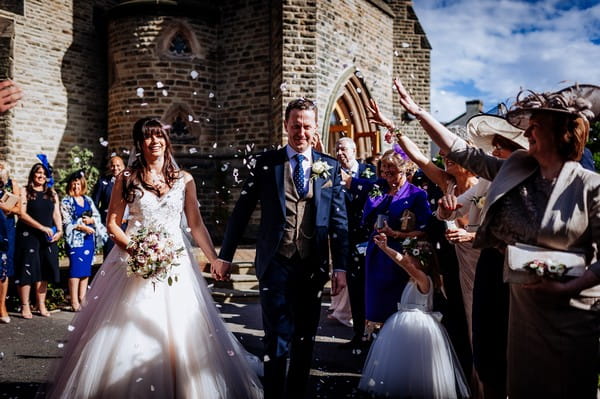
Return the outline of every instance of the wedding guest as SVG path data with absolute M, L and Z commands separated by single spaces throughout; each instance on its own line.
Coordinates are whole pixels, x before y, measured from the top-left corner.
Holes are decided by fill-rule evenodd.
M 69 291 L 72 310 L 78 312 L 85 298 L 96 247 L 103 244 L 107 240 L 108 236 L 105 228 L 101 221 L 100 215 L 91 198 L 87 196 L 87 180 L 83 171 L 76 171 L 67 177 L 67 195 L 61 200 L 61 210 L 65 234 L 66 248 L 69 259 Z
M 311 148 L 313 136 L 317 130 L 317 108 L 314 102 L 301 98 L 288 103 L 285 113 L 285 129 L 288 135 L 288 144 L 279 150 L 264 152 L 257 160 L 253 173 L 245 183 L 240 197 L 229 219 L 220 254 L 221 259 L 230 263 L 256 205 L 261 204 L 260 235 L 257 242 L 256 264 L 265 335 L 265 398 L 304 398 L 312 357 L 314 342 L 320 316 L 321 293 L 329 272 L 329 248 L 331 248 L 333 266 L 331 293 L 335 295 L 346 286 L 346 264 L 348 256 L 348 233 L 346 209 L 340 178 L 340 164 L 334 159 Z M 289 370 L 286 365 L 289 354 Z
M 108 229 L 114 236 L 115 246 L 94 278 L 86 304 L 73 320 L 64 354 L 55 367 L 48 398 L 199 398 L 258 399 L 263 397 L 259 380 L 249 365 L 242 347 L 225 325 L 215 306 L 181 226 L 184 216 L 192 237 L 209 259 L 213 269 L 220 273 L 225 269 L 218 260 L 213 244 L 198 207 L 196 186 L 191 175 L 179 169 L 172 155 L 172 146 L 167 132 L 158 119 L 144 118 L 134 124 L 132 137 L 138 156 L 132 165 L 117 177 L 108 211 Z M 131 219 L 126 232 L 121 230 L 121 220 L 128 205 Z M 149 246 L 157 246 L 151 255 L 145 250 Z
M 445 298 L 441 298 L 439 306 L 444 312 L 445 316 L 443 321 L 448 331 L 459 356 L 463 368 L 468 375 L 472 375 L 472 356 L 469 325 L 471 309 L 463 300 L 464 292 L 461 287 L 468 286 L 466 293 L 470 298 L 476 263 L 479 255 L 479 250 L 474 250 L 469 243 L 465 244 L 467 235 L 465 228 L 469 223 L 467 217 L 462 217 L 454 224 L 447 224 L 431 218 L 426 229 L 428 237 L 442 260 L 441 271 L 443 275 Z M 387 140 L 396 139 L 395 147 L 413 161 L 427 177 L 445 193 L 462 194 L 477 183 L 477 177 L 471 172 L 445 157 L 444 151 L 440 150 L 439 156 L 443 159 L 444 168 L 438 167 L 430 158 L 426 156 L 411 139 L 394 126 L 393 122 L 385 117 L 380 110 L 375 100 L 371 99 L 368 109 L 372 116 L 369 120 L 388 129 Z
M 12 80 L 7 79 L 0 81 L 0 114 L 1 114 L 15 107 L 23 96 L 22 89 Z
M 416 118 L 431 137 L 452 159 L 492 182 L 482 212 L 483 220 L 477 232 L 474 246 L 481 248 L 497 247 L 502 251 L 517 242 L 539 246 L 547 249 L 584 253 L 588 264 L 587 270 L 580 276 L 559 281 L 512 269 L 524 266 L 512 264 L 504 269 L 510 290 L 507 393 L 510 398 L 597 398 L 597 358 L 600 333 L 600 313 L 573 307 L 571 299 L 584 294 L 593 300 L 600 288 L 600 264 L 595 261 L 600 240 L 600 178 L 596 173 L 586 170 L 578 163 L 589 134 L 589 119 L 594 118 L 590 103 L 575 90 L 565 93 L 534 93 L 522 99 L 519 94 L 506 119 L 512 124 L 523 129 L 529 142 L 529 150 L 517 150 L 506 160 L 499 159 L 467 145 L 416 104 L 399 80 L 395 81 L 401 105 Z
M 377 246 L 410 276 L 410 281 L 405 286 L 396 312 L 386 321 L 370 349 L 359 384 L 360 389 L 378 397 L 449 399 L 460 397 L 469 398 L 469 391 L 460 365 L 447 334 L 436 315 L 432 314 L 434 289 L 438 288 L 441 282 L 436 265 L 435 256 L 429 243 L 425 241 L 419 242 L 415 237 L 405 244 L 404 254 L 392 249 L 387 245 L 387 238 L 385 234 L 379 234 L 373 237 Z
M 349 342 L 341 345 L 353 349 L 361 349 L 364 345 L 363 336 L 365 328 L 365 256 L 367 242 L 369 238 L 369 229 L 361 223 L 362 219 L 365 197 L 355 194 L 346 189 L 344 194 L 348 219 L 350 253 L 347 263 L 347 287 L 349 299 L 349 306 L 353 323 L 354 336 Z M 358 162 L 356 158 L 356 145 L 352 138 L 342 137 L 336 142 L 336 157 L 341 166 L 343 172 L 353 178 L 363 178 L 373 183 L 376 179 L 376 172 L 374 166 Z
M 484 397 L 489 398 L 506 398 L 506 351 L 507 341 L 509 293 L 507 284 L 503 282 L 502 273 L 505 255 L 495 248 L 484 248 L 475 262 L 474 279 L 461 279 L 462 290 L 469 323 L 469 331 L 472 335 L 473 359 Z M 504 118 L 492 115 L 476 115 L 467 122 L 467 131 L 470 141 L 478 148 L 501 159 L 507 159 L 514 151 L 528 149 L 528 143 L 523 130 L 509 124 Z M 467 215 L 469 222 L 460 244 L 471 248 L 477 230 L 481 222 L 481 215 L 490 183 L 487 179 L 480 179 L 479 182 L 458 197 L 449 194 L 440 199 L 437 215 L 439 219 L 454 220 Z M 472 249 L 473 252 L 480 253 L 479 249 Z
M 390 239 L 389 244 L 391 248 L 401 252 L 403 238 L 412 237 L 424 237 L 423 231 L 431 214 L 425 192 L 409 183 L 406 179 L 405 171 L 411 167 L 411 163 L 394 150 L 387 150 L 381 158 L 381 178 L 375 182 L 362 178 L 345 177 L 345 184 L 352 194 L 360 196 L 364 203 L 362 224 L 371 229 L 370 238 L 379 233 L 384 233 Z M 366 332 L 368 336 L 380 328 L 387 318 L 394 313 L 401 298 L 402 290 L 410 278 L 405 271 L 397 267 L 392 260 L 375 245 L 371 238 L 367 245 L 365 263 L 365 304 Z
M 39 154 L 40 163 L 34 164 L 30 171 L 25 189 L 21 191 L 21 210 L 16 232 L 17 244 L 15 252 L 16 283 L 18 287 L 21 300 L 21 314 L 24 319 L 32 319 L 30 300 L 31 285 L 34 285 L 39 314 L 46 317 L 50 316 L 45 303 L 48 282 L 56 283 L 60 282 L 57 241 L 62 237 L 63 231 L 58 196 L 52 187 L 54 182 L 52 176 L 52 169 L 45 155 Z
M 106 226 L 106 219 L 111 196 L 115 180 L 124 169 L 125 165 L 123 160 L 118 154 L 110 157 L 108 164 L 109 174 L 101 177 L 99 179 L 94 187 L 91 198 L 92 198 L 101 216 L 101 223 Z M 114 245 L 113 240 L 109 237 L 103 247 L 103 256 L 105 260 Z M 126 230 L 126 220 L 122 225 L 122 229 Z
M 0 323 L 10 323 L 10 318 L 6 306 L 6 299 L 8 291 L 9 280 L 14 274 L 14 262 L 16 227 L 16 221 L 17 217 L 20 213 L 20 199 L 21 191 L 19 185 L 13 182 L 10 176 L 10 170 L 8 164 L 4 161 L 0 161 L 0 198 L 7 198 L 6 201 L 0 201 L 0 208 L 2 215 L 3 232 L 2 236 L 5 247 L 2 251 L 0 258 Z

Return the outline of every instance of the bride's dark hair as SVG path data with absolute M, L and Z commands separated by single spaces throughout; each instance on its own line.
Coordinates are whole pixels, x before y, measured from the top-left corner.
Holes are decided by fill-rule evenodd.
M 142 145 L 144 138 L 159 135 L 164 138 L 165 144 L 164 161 L 162 171 L 166 184 L 170 189 L 174 185 L 175 181 L 181 177 L 180 171 L 175 162 L 172 153 L 172 147 L 169 136 L 161 122 L 157 119 L 153 118 L 142 118 L 135 123 L 133 129 L 132 136 L 135 148 L 135 159 L 131 165 L 123 172 L 123 197 L 129 204 L 135 200 L 136 191 L 143 195 L 143 188 L 160 196 L 159 190 L 144 181 L 143 174 L 148 166 L 143 154 Z

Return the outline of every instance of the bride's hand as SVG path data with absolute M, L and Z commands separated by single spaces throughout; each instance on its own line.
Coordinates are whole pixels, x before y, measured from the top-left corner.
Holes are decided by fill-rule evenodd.
M 218 281 L 229 281 L 231 274 L 230 270 L 231 266 L 231 262 L 229 262 L 219 259 L 214 260 L 216 261 L 211 262 L 211 273 L 213 278 Z
M 406 110 L 408 112 L 413 115 L 417 116 L 419 112 L 423 109 L 414 101 L 406 89 L 398 78 L 394 78 L 394 85 L 399 95 L 400 99 L 400 103 Z

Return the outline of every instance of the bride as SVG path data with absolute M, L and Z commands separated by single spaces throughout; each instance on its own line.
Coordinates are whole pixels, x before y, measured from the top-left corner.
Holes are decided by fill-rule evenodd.
M 178 169 L 172 156 L 171 145 L 167 134 L 158 120 L 146 118 L 137 122 L 132 132 L 137 154 L 137 160 L 116 179 L 109 208 L 107 227 L 116 245 L 96 275 L 84 306 L 72 322 L 64 356 L 58 365 L 49 387 L 49 397 L 88 398 L 142 398 L 146 397 L 169 398 L 262 398 L 260 382 L 246 360 L 244 350 L 234 336 L 226 328 L 213 302 L 181 228 L 181 223 L 184 215 L 192 236 L 211 262 L 213 275 L 220 280 L 226 277 L 198 208 L 195 183 L 191 175 Z M 157 281 L 127 274 L 127 259 L 136 252 L 131 238 L 142 228 L 165 230 L 177 248 L 186 247 L 172 262 L 171 280 Z M 120 227 L 126 206 L 130 207 L 127 231 L 123 232 Z

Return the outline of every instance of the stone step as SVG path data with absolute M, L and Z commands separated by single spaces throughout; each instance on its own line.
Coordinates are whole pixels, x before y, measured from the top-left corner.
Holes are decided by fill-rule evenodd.
M 216 288 L 223 288 L 243 291 L 248 290 L 258 290 L 258 281 L 256 276 L 248 274 L 232 274 L 229 281 L 218 281 L 214 280 L 209 272 L 202 272 L 203 276 L 206 280 L 208 284 L 212 284 Z

